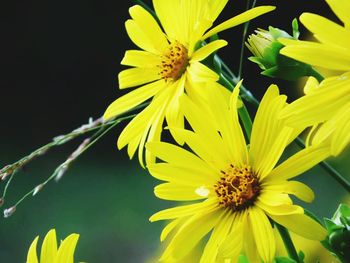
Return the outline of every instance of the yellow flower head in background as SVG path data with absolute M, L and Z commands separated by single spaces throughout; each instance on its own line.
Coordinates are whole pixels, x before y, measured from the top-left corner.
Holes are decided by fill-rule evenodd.
M 320 42 L 302 41 L 287 39 L 280 39 L 280 42 L 287 46 L 282 49 L 280 53 L 284 55 L 311 65 L 322 67 L 328 69 L 346 72 L 350 71 L 350 0 L 326 0 L 326 1 L 334 12 L 343 23 L 343 26 L 331 21 L 326 18 L 316 14 L 308 13 L 303 13 L 300 17 L 300 21 L 312 32 L 314 37 Z
M 149 142 L 145 147 L 163 162 L 148 165 L 149 171 L 156 178 L 166 182 L 155 187 L 155 195 L 162 199 L 178 201 L 191 201 L 192 204 L 167 209 L 154 214 L 149 220 L 172 220 L 164 229 L 161 235 L 162 241 L 172 232 L 173 236 L 161 258 L 180 262 L 202 238 L 211 232 L 200 262 L 230 262 L 235 263 L 242 250 L 250 258 L 250 262 L 271 262 L 275 254 L 275 240 L 270 218 L 294 232 L 309 239 L 320 240 L 325 239 L 326 232 L 324 228 L 304 214 L 303 208 L 292 203 L 289 193 L 306 202 L 311 202 L 314 197 L 313 191 L 304 184 L 290 179 L 306 171 L 330 155 L 330 148 L 321 144 L 304 149 L 277 165 L 280 158 L 286 147 L 305 127 L 294 129 L 285 125 L 278 117 L 281 111 L 286 105 L 286 96 L 279 95 L 278 87 L 274 85 L 269 87 L 258 109 L 253 125 L 250 145 L 247 145 L 238 119 L 237 108 L 239 84 L 229 98 L 214 89 L 215 85 L 207 91 L 211 92 L 210 99 L 206 103 L 208 108 L 196 106 L 185 94 L 180 101 L 184 114 L 194 131 L 170 127 L 187 145 L 192 151 L 164 142 Z
M 72 234 L 67 237 L 63 240 L 57 249 L 57 244 L 56 233 L 54 229 L 51 229 L 47 234 L 44 239 L 41 249 L 40 260 L 38 260 L 37 251 L 36 249 L 39 236 L 36 237 L 32 243 L 29 249 L 27 257 L 27 263 L 74 263 L 74 254 L 75 248 L 79 238 L 79 234 Z
M 130 122 L 121 134 L 118 140 L 118 148 L 120 149 L 128 145 L 128 153 L 131 158 L 139 146 L 139 159 L 142 166 L 144 146 L 146 141 L 159 141 L 161 134 L 164 118 L 169 126 L 183 127 L 183 116 L 179 109 L 179 96 L 185 92 L 192 98 L 201 95 L 201 87 L 195 83 L 214 82 L 218 80 L 219 76 L 200 62 L 214 52 L 227 44 L 225 40 L 217 40 L 197 49 L 197 45 L 202 41 L 219 32 L 238 25 L 274 9 L 272 6 L 262 6 L 247 11 L 224 22 L 210 29 L 218 16 L 229 0 L 153 0 L 153 5 L 160 24 L 156 20 L 151 14 L 139 5 L 132 6 L 129 10 L 132 19 L 127 20 L 125 24 L 127 32 L 130 38 L 141 50 L 127 50 L 121 64 L 133 67 L 118 73 L 119 89 L 138 87 L 138 88 L 119 98 L 110 105 L 104 115 L 104 119 L 109 119 L 127 111 L 147 100 L 152 98 L 150 104 Z M 153 157 L 146 151 L 146 163 L 152 161 Z
M 311 130 L 308 136 L 308 144 L 315 144 L 328 143 L 331 147 L 331 153 L 334 157 L 340 154 L 350 142 L 350 72 L 338 77 L 331 77 L 326 79 L 320 83 L 313 77 L 309 78 L 304 88 L 305 96 L 298 99 L 289 105 L 282 111 L 280 116 L 285 119 L 287 125 L 294 126 L 302 125 L 309 126 L 315 126 Z
M 319 143 L 327 140 L 332 146 L 332 155 L 337 155 L 350 143 L 350 127 L 349 123 L 350 117 L 350 15 L 350 1 L 346 0 L 326 0 L 328 4 L 344 25 L 340 25 L 316 14 L 308 13 L 303 13 L 300 18 L 301 22 L 312 32 L 314 36 L 319 42 L 303 41 L 284 39 L 280 39 L 280 42 L 286 46 L 281 50 L 281 54 L 285 55 L 297 60 L 316 66 L 341 72 L 339 76 L 327 78 L 319 84 L 315 79 L 310 78 L 306 87 L 314 87 L 303 97 L 294 102 L 281 113 L 281 118 L 284 118 L 289 125 L 296 127 L 299 125 L 316 125 L 309 136 L 312 143 Z M 323 125 L 317 127 L 318 123 Z

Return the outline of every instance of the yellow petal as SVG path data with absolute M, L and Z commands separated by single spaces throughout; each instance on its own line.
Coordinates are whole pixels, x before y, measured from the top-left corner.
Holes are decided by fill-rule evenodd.
M 207 163 L 215 168 L 219 171 L 223 169 L 226 169 L 231 160 L 230 160 L 226 154 L 226 152 L 219 148 L 220 145 L 215 145 L 211 142 L 209 145 L 208 142 L 202 139 L 204 138 L 191 131 L 182 129 L 170 128 L 170 130 L 176 137 L 185 142 L 191 149 L 197 155 Z
M 259 253 L 264 262 L 271 262 L 275 255 L 276 248 L 274 235 L 272 229 L 270 222 L 264 212 L 258 208 L 254 207 L 250 210 L 249 217 L 251 224 L 252 230 L 257 247 Z
M 239 89 L 241 82 L 239 82 L 236 86 L 230 98 L 221 93 L 222 92 L 217 92 L 214 88 L 210 94 L 211 100 L 208 100 L 208 106 L 210 106 L 212 113 L 217 124 L 215 125 L 219 131 L 223 141 L 224 147 L 222 151 L 226 151 L 231 163 L 235 165 L 242 165 L 247 163 L 248 156 L 247 152 L 246 145 L 243 133 L 239 123 L 237 111 L 237 104 Z M 202 120 L 205 125 L 207 122 Z
M 285 126 L 283 122 L 279 118 L 279 114 L 286 104 L 286 97 L 279 95 L 279 91 L 277 85 L 271 85 L 266 92 L 262 100 L 254 120 L 251 137 L 250 155 L 253 166 L 261 179 L 267 176 L 276 164 L 290 140 L 294 130 Z
M 36 250 L 37 244 L 39 237 L 38 235 L 33 241 L 30 246 L 29 250 L 28 251 L 27 258 L 27 262 L 25 263 L 38 263 L 37 251 Z
M 270 206 L 290 205 L 292 204 L 292 200 L 289 198 L 288 194 L 281 192 L 283 191 L 278 191 L 274 189 L 272 191 L 271 188 L 270 188 L 263 186 L 262 185 L 263 189 L 260 193 L 260 194 L 258 198 L 261 202 Z
M 54 263 L 74 263 L 74 253 L 79 237 L 79 235 L 77 234 L 71 234 L 62 241 L 58 250 L 56 260 L 55 259 Z
M 334 134 L 332 140 L 331 151 L 333 156 L 336 156 L 340 154 L 350 143 L 350 114 L 344 117 L 347 119 L 341 124 L 343 125 L 338 126 L 337 129 Z
M 236 262 L 239 255 L 242 249 L 244 240 L 243 237 L 243 221 L 246 217 L 245 212 L 239 213 L 232 214 L 232 228 L 223 243 L 219 246 L 218 257 L 226 259 L 230 259 L 233 261 L 231 262 Z
M 244 235 L 243 233 L 244 240 L 243 242 L 245 255 L 246 255 L 250 263 L 251 262 L 261 262 L 261 259 L 257 250 L 257 244 L 255 239 L 254 236 L 252 228 L 252 224 L 251 220 L 244 220 L 243 223 Z M 247 217 L 251 209 L 249 207 L 246 211 Z
M 164 116 L 164 107 L 166 106 L 168 98 L 168 91 L 166 90 L 156 96 L 155 96 L 150 105 L 149 105 L 141 112 L 136 116 L 133 119 L 124 129 L 120 135 L 118 139 L 118 148 L 120 149 L 130 143 L 130 147 L 134 150 L 132 151 L 128 148 L 128 153 L 131 159 L 136 149 L 136 145 L 141 144 L 143 136 L 148 135 L 149 130 L 152 125 L 159 125 L 157 123 L 159 115 Z M 159 121 L 163 121 L 162 117 Z M 141 148 L 143 149 L 143 145 Z
M 150 151 L 156 156 L 160 159 L 176 166 L 177 165 L 181 164 L 182 167 L 193 167 L 197 166 L 200 167 L 204 167 L 204 169 L 212 170 L 213 169 L 209 166 L 202 160 L 195 155 L 179 147 L 169 143 L 161 142 L 151 142 L 146 145 L 146 148 Z
M 164 183 L 155 187 L 154 192 L 155 196 L 156 196 L 161 199 L 177 201 L 183 201 L 198 200 L 206 198 L 202 196 L 197 194 L 196 191 L 197 187 L 185 185 L 170 183 Z
M 350 4 L 348 0 L 326 0 L 326 1 L 329 5 L 335 14 L 344 22 L 345 26 L 349 28 L 350 26 L 350 19 L 349 15 L 350 9 Z
M 266 182 L 270 182 L 284 180 L 297 176 L 308 170 L 317 164 L 325 159 L 330 156 L 330 147 L 325 147 L 311 146 L 304 149 L 295 154 L 278 166 L 273 170 L 271 172 L 268 177 L 263 180 Z
M 246 22 L 252 19 L 271 11 L 275 9 L 275 7 L 273 6 L 259 6 L 244 12 L 224 22 L 213 28 L 205 34 L 202 38 L 202 40 L 204 40 L 215 34 L 238 25 Z
M 299 198 L 301 200 L 307 202 L 312 202 L 314 198 L 314 194 L 312 190 L 306 185 L 297 181 L 285 181 L 279 184 L 269 184 L 265 186 L 264 184 L 263 188 L 264 190 L 268 190 L 281 192 L 287 194 L 292 194 Z
M 159 56 L 146 51 L 136 50 L 127 50 L 121 62 L 122 65 L 144 68 L 154 68 L 161 64 L 161 57 Z
M 294 127 L 301 126 L 310 126 L 331 119 L 339 109 L 342 106 L 350 101 L 350 81 L 349 76 L 345 75 L 334 81 L 327 81 L 327 79 L 322 82 L 317 92 L 314 92 L 295 101 L 287 107 L 281 112 L 280 118 L 286 118 L 286 124 Z
M 163 80 L 160 80 L 143 86 L 130 92 L 114 101 L 107 109 L 103 117 L 106 120 L 117 116 L 120 114 L 132 109 L 136 106 L 140 104 L 156 94 L 163 88 L 164 88 L 165 84 Z
M 199 62 L 193 61 L 191 61 L 190 64 L 191 65 L 187 68 L 188 76 L 194 82 L 207 82 L 211 81 L 214 82 L 218 80 L 219 78 L 218 74 L 206 66 Z
M 221 48 L 227 45 L 228 44 L 227 41 L 223 40 L 217 40 L 212 42 L 202 47 L 193 53 L 192 58 L 191 56 L 191 61 L 201 61 L 203 60 L 216 51 Z
M 180 5 L 180 1 L 166 0 L 153 0 L 153 4 L 155 12 L 157 15 L 166 34 L 169 38 L 169 39 L 174 40 L 179 34 L 178 30 L 179 24 L 180 23 L 184 23 L 185 21 L 180 20 L 177 16 L 182 13 L 181 12 Z M 180 39 L 177 40 L 180 41 Z
M 165 114 L 166 104 L 163 104 L 163 105 L 159 110 L 152 121 L 151 127 L 148 134 L 147 141 L 161 141 L 161 135 L 163 128 L 164 116 Z M 146 149 L 146 154 L 145 159 L 147 164 L 155 163 L 156 157 Z M 141 148 L 139 148 L 139 159 L 141 158 L 140 154 Z M 142 143 L 142 148 L 145 148 L 145 143 Z
M 304 87 L 304 90 L 303 90 L 305 94 L 310 94 L 317 90 L 318 90 L 319 86 L 319 84 L 318 80 L 314 77 L 310 76 L 312 77 L 309 77 Z
M 213 211 L 218 208 L 217 207 L 217 200 L 206 200 L 206 201 L 189 205 L 180 206 L 163 210 L 156 213 L 148 219 L 152 222 L 162 220 L 173 219 L 178 218 L 185 217 L 206 211 Z
M 271 215 L 271 214 L 268 216 L 278 223 L 297 234 L 306 238 L 314 240 L 320 240 L 318 241 L 324 240 L 327 234 L 326 230 L 319 223 L 312 219 L 308 216 L 304 214 L 297 214 L 281 216 Z
M 219 211 L 203 213 L 199 213 L 195 215 L 185 222 L 178 231 L 167 247 L 162 256 L 161 260 L 168 259 L 177 260 L 178 262 L 190 252 L 206 234 L 208 234 L 222 217 L 224 213 L 224 210 L 219 210 Z
M 306 26 L 308 30 L 310 30 L 319 41 L 328 44 L 332 45 L 336 45 L 344 48 L 350 50 L 350 31 L 335 23 L 319 15 L 308 13 L 303 13 L 300 17 L 300 21 Z
M 209 10 L 210 10 L 207 15 L 209 16 L 208 19 L 212 21 L 215 21 L 216 19 L 222 11 L 226 5 L 228 1 L 229 0 L 217 0 L 213 1 L 210 1 L 208 2 L 209 6 Z
M 118 74 L 119 88 L 121 89 L 133 87 L 141 85 L 160 79 L 159 70 L 159 68 L 131 68 L 122 71 Z
M 200 260 L 200 263 L 209 263 L 216 262 L 216 256 L 217 258 L 219 248 L 224 241 L 225 241 L 227 236 L 229 232 L 234 218 L 233 213 L 229 210 L 228 209 L 223 217 L 214 228 L 214 229 L 206 245 Z
M 54 262 L 55 259 L 57 254 L 57 244 L 56 233 L 54 229 L 53 229 L 49 231 L 45 237 L 42 245 L 40 259 L 40 263 L 50 263 Z
M 173 91 L 168 105 L 165 114 L 166 119 L 168 126 L 180 128 L 184 128 L 184 118 L 182 112 L 180 111 L 179 100 L 180 96 L 184 93 L 184 86 L 186 78 L 186 74 L 182 74 L 184 75 L 170 87 Z M 170 130 L 171 133 L 176 142 L 180 145 L 183 145 L 184 142 L 179 138 Z
M 342 71 L 346 71 L 350 70 L 350 55 L 348 50 L 341 48 L 324 44 L 310 42 L 304 41 L 296 41 L 293 43 L 299 42 L 298 44 L 292 45 L 288 45 L 280 50 L 280 54 L 284 55 L 311 65 L 317 66 L 329 69 Z M 283 44 L 292 43 L 291 41 L 284 40 L 282 41 L 278 40 Z
M 189 167 L 182 167 L 180 163 L 176 165 L 172 165 L 167 163 L 158 163 L 154 164 L 147 165 L 149 171 L 152 176 L 160 180 L 172 182 L 174 183 L 194 186 L 203 185 L 203 186 L 207 185 L 211 185 L 215 183 L 218 178 L 213 174 L 211 170 L 206 169 L 202 169 L 202 167 L 195 167 L 197 166 Z
M 142 7 L 137 4 L 129 9 L 129 12 L 134 21 L 136 22 L 140 29 L 144 34 L 147 39 L 142 40 L 150 43 L 153 47 L 153 51 L 161 53 L 168 47 L 168 42 L 166 37 L 160 28 L 158 24 L 151 14 Z
M 182 219 L 177 219 L 173 220 L 163 228 L 163 229 L 160 236 L 160 241 L 163 242 L 172 231 L 182 222 Z
M 189 97 L 185 95 L 180 98 L 180 108 L 183 112 L 185 116 L 192 128 L 195 132 L 199 136 L 205 141 L 210 141 L 214 147 L 218 147 L 217 152 L 218 150 L 221 157 L 225 149 L 222 139 L 217 131 L 217 125 L 215 121 L 215 118 L 213 114 L 209 109 L 207 101 L 200 101 L 199 96 L 195 96 L 198 94 L 194 94 L 194 99 L 190 99 Z M 203 116 L 208 116 L 207 120 L 203 122 Z M 217 92 L 216 88 L 213 92 Z M 212 127 L 209 130 L 208 127 Z M 196 101 L 193 100 L 196 98 Z
M 302 207 L 296 205 L 292 205 L 288 204 L 280 205 L 275 206 L 267 204 L 262 202 L 262 200 L 258 199 L 255 204 L 269 214 L 278 215 L 285 215 L 298 214 L 302 214 L 304 211 Z

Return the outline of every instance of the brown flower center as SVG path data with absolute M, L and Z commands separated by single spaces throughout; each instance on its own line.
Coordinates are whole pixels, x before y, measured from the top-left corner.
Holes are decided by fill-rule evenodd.
M 243 210 L 253 204 L 260 192 L 261 188 L 258 179 L 250 166 L 245 165 L 242 167 L 237 167 L 232 165 L 225 171 L 221 171 L 223 175 L 220 179 L 214 186 L 215 191 L 219 199 L 219 205 L 222 207 L 229 207 L 236 211 Z
M 160 71 L 159 73 L 161 77 L 162 78 L 166 80 L 173 79 L 171 80 L 176 80 L 180 78 L 184 71 L 185 71 L 188 64 L 188 52 L 186 48 L 181 44 L 179 42 L 175 41 L 175 42 L 169 45 L 169 49 L 162 55 L 161 59 Z

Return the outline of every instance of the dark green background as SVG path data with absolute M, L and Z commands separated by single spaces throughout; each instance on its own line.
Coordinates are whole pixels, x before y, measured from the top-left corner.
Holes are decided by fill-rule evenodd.
M 124 22 L 128 17 L 128 7 L 132 5 L 131 1 L 110 1 L 64 0 L 60 1 L 13 1 L 2 8 L 2 46 L 0 60 L 3 66 L 0 77 L 2 91 L 0 109 L 2 123 L 0 140 L 1 150 L 0 166 L 11 163 L 38 147 L 50 141 L 52 137 L 69 131 L 86 122 L 89 117 L 99 117 L 105 109 L 118 95 L 116 75 L 121 69 L 119 63 L 125 50 L 134 48 L 124 29 Z M 138 164 L 136 160 L 130 161 L 124 151 L 118 151 L 115 144 L 121 125 L 102 140 L 75 163 L 59 183 L 52 182 L 35 197 L 24 201 L 13 216 L 7 219 L 0 218 L 0 262 L 25 262 L 28 247 L 36 235 L 42 236 L 51 228 L 56 228 L 60 239 L 75 231 L 81 234 L 75 259 L 90 262 L 144 262 L 158 252 L 161 223 L 149 223 L 148 218 L 153 213 L 171 204 L 153 197 L 153 188 L 156 183 Z M 5 201 L 4 209 L 11 206 L 24 194 L 47 177 L 79 144 L 80 140 L 75 140 L 67 145 L 52 151 L 47 155 L 38 159 L 15 177 Z M 250 33 L 257 27 L 265 28 L 270 24 L 289 31 L 292 18 L 296 17 L 303 11 L 319 12 L 334 18 L 322 0 L 292 0 L 274 1 L 270 0 L 257 3 L 277 5 L 279 10 L 255 20 L 250 27 Z M 302 179 L 308 182 L 315 191 L 316 199 L 310 207 L 320 216 L 330 216 L 345 193 L 334 181 L 319 168 L 315 168 L 307 175 L 303 175 Z M 270 82 L 279 83 L 282 92 L 294 99 L 297 95 L 294 83 L 275 81 L 259 75 L 259 69 L 245 59 L 243 72 L 246 85 L 259 99 Z M 225 32 L 221 36 L 231 44 L 219 53 L 236 72 L 238 63 L 238 52 L 241 41 L 241 27 Z M 244 10 L 245 2 L 231 0 L 220 18 L 225 19 Z M 343 161 L 337 160 L 336 166 L 349 177 L 348 165 L 344 154 Z

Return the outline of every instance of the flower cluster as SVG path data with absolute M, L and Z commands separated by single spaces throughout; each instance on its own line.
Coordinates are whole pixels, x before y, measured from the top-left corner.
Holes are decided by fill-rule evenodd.
M 325 0 L 344 25 L 338 24 L 316 14 L 305 13 L 300 16 L 301 23 L 312 32 L 318 42 L 299 40 L 298 23 L 293 21 L 293 37 L 284 31 L 271 27 L 267 30 L 258 29 L 247 40 L 246 46 L 255 55 L 249 59 L 258 64 L 265 76 L 294 80 L 303 76 L 309 77 L 304 88 L 305 95 L 289 104 L 286 95 L 281 94 L 277 85 L 270 84 L 257 108 L 253 123 L 245 106 L 244 98 L 251 95 L 243 86 L 243 81 L 235 79 L 229 70 L 221 68 L 223 62 L 214 53 L 228 44 L 216 34 L 274 10 L 273 6 L 254 7 L 215 26 L 215 22 L 229 0 L 153 0 L 154 14 L 139 4 L 129 8 L 131 18 L 124 23 L 131 41 L 140 49 L 126 51 L 121 64 L 130 67 L 118 73 L 119 89 L 136 88 L 117 99 L 107 108 L 102 121 L 103 125 L 134 109 L 142 109 L 123 130 L 118 139 L 118 149 L 126 146 L 130 159 L 138 152 L 139 163 L 155 178 L 163 182 L 155 187 L 154 192 L 158 198 L 182 203 L 174 207 L 157 212 L 150 217 L 150 221 L 170 220 L 161 233 L 161 241 L 167 240 L 166 247 L 160 259 L 165 262 L 182 262 L 202 240 L 206 240 L 199 263 L 236 263 L 243 254 L 249 262 L 273 262 L 276 256 L 276 239 L 275 232 L 279 231 L 293 261 L 287 262 L 300 262 L 287 230 L 308 239 L 321 241 L 339 258 L 347 258 L 349 243 L 339 242 L 339 236 L 345 240 L 348 235 L 349 209 L 342 207 L 340 215 L 326 222 L 327 229 L 304 209 L 296 198 L 304 202 L 312 202 L 315 196 L 312 189 L 295 178 L 330 157 L 340 155 L 350 142 L 350 0 Z M 67 237 L 57 249 L 56 232 L 51 229 L 44 239 L 39 262 L 36 249 L 38 237 L 33 241 L 28 253 L 27 263 L 50 262 L 73 262 L 73 255 L 79 235 L 73 234 Z M 301 140 L 299 135 L 308 131 L 305 147 L 293 152 L 285 150 L 292 142 Z M 317 66 L 339 71 L 336 75 L 323 78 L 317 71 Z M 88 139 L 73 155 L 72 161 L 91 144 Z M 163 129 L 169 130 L 173 140 L 167 143 L 162 140 Z M 219 67 L 208 65 L 208 58 L 218 63 Z M 7 210 L 8 216 L 16 210 Z

